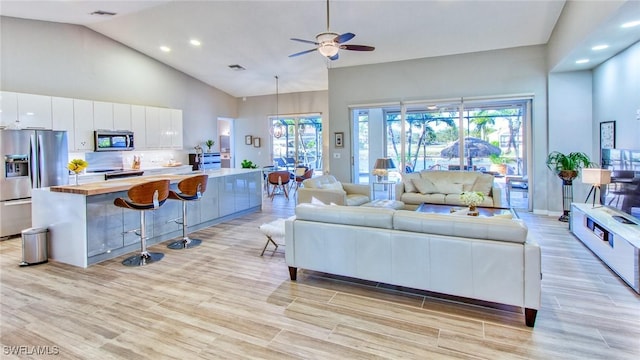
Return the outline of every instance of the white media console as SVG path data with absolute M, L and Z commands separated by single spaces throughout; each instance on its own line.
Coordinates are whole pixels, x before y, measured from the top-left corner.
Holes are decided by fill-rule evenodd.
M 628 214 L 608 207 L 594 207 L 590 204 L 573 203 L 571 207 L 571 232 L 597 256 L 638 293 L 640 293 L 640 223 Z

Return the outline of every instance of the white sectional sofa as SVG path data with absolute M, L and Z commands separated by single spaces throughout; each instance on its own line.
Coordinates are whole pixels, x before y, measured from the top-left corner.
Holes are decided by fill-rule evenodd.
M 526 325 L 533 326 L 540 304 L 541 282 L 541 256 L 540 249 L 521 220 L 506 218 L 490 218 L 422 213 L 412 211 L 365 207 L 301 204 L 296 207 L 296 217 L 285 221 L 286 262 L 289 267 L 291 280 L 296 280 L 298 268 L 306 269 L 457 296 L 516 306 L 524 309 Z
M 485 195 L 484 202 L 479 206 L 497 207 L 501 207 L 501 192 L 499 187 L 495 185 L 493 175 L 479 172 L 457 171 L 422 171 L 414 173 L 403 173 L 401 182 L 396 185 L 396 200 L 401 201 L 405 204 L 405 209 L 414 210 L 422 203 L 447 204 L 454 205 L 463 205 L 460 201 L 459 197 L 462 192 L 471 191 L 480 191 Z

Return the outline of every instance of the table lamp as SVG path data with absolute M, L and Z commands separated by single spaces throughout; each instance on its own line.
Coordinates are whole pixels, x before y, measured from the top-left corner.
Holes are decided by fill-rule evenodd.
M 395 169 L 396 167 L 392 159 L 390 158 L 378 158 L 375 163 L 373 174 L 377 176 L 377 180 L 379 183 L 382 179 L 382 176 L 385 176 L 388 172 L 389 169 Z
M 583 168 L 582 171 L 582 182 L 588 184 L 593 184 L 584 202 L 587 202 L 593 191 L 593 196 L 592 207 L 595 207 L 596 192 L 599 188 L 601 194 L 601 185 L 605 185 L 611 183 L 611 170 L 596 168 Z

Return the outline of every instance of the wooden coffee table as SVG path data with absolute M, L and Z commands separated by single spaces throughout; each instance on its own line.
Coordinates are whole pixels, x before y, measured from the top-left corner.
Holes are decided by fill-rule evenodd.
M 415 210 L 418 212 L 430 213 L 447 214 L 451 213 L 451 209 L 457 210 L 461 210 L 465 208 L 464 206 L 460 205 L 438 204 L 427 203 L 423 203 Z M 518 214 L 513 208 L 491 207 L 482 207 L 478 206 L 477 209 L 479 213 L 479 216 L 490 217 L 497 215 L 511 214 L 513 218 L 519 218 Z

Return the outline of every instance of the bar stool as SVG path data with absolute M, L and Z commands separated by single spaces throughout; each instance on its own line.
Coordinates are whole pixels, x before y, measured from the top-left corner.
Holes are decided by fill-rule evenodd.
M 195 247 L 201 244 L 201 239 L 190 239 L 187 235 L 187 202 L 198 200 L 202 197 L 202 195 L 206 190 L 208 179 L 208 175 L 203 174 L 189 177 L 182 180 L 178 183 L 179 194 L 171 189 L 169 192 L 169 199 L 182 200 L 182 220 L 176 220 L 177 223 L 182 225 L 183 236 L 181 240 L 171 242 L 167 247 L 171 249 L 182 249 Z
M 156 210 L 165 202 L 169 195 L 169 180 L 156 180 L 133 186 L 128 191 L 128 199 L 118 198 L 114 199 L 114 205 L 120 207 L 140 211 L 140 228 L 141 252 L 124 260 L 122 264 L 128 266 L 140 266 L 149 264 L 161 260 L 165 254 L 161 253 L 152 253 L 147 251 L 146 244 L 146 229 L 145 214 L 146 210 Z

